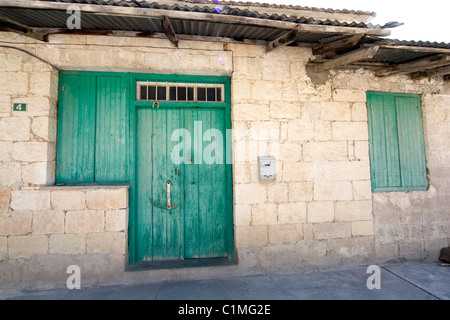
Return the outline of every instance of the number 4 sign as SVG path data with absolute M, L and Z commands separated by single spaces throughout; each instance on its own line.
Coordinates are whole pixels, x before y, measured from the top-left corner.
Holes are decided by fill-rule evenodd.
M 25 103 L 13 103 L 13 111 L 26 111 L 27 109 L 27 104 Z

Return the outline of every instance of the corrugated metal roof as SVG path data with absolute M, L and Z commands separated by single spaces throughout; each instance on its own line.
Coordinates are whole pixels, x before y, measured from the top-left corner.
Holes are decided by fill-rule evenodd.
M 293 5 L 273 4 L 254 2 L 230 1 L 220 1 L 219 5 L 245 7 L 255 7 L 266 8 L 283 9 L 305 11 L 309 11 L 333 13 L 353 14 L 360 15 L 374 15 L 374 12 L 356 10 L 340 9 L 322 8 Z M 123 6 L 134 7 L 151 8 L 155 1 L 137 0 L 62 0 L 40 0 L 46 2 L 54 2 L 77 3 L 81 3 L 102 5 Z M 211 0 L 171 0 L 171 2 L 176 2 L 192 4 L 212 5 L 213 1 Z
M 106 6 L 135 7 L 154 9 L 200 13 L 272 20 L 307 25 L 331 26 L 355 28 L 384 29 L 380 26 L 358 22 L 342 22 L 335 20 L 319 20 L 311 18 L 274 14 L 260 13 L 246 9 L 235 8 L 223 5 L 219 14 L 213 6 L 203 5 L 170 4 L 144 1 L 104 0 L 45 0 L 41 2 L 91 4 Z M 287 31 L 267 26 L 239 25 L 235 24 L 196 20 L 196 21 L 176 19 L 170 18 L 176 34 L 207 36 L 230 38 L 238 40 L 256 40 L 273 41 Z M 115 30 L 132 31 L 148 33 L 163 33 L 160 18 L 138 17 L 114 15 L 108 15 L 83 12 L 81 24 L 83 30 Z M 31 28 L 65 28 L 68 16 L 66 11 L 53 9 L 39 10 L 32 8 L 0 7 L 0 14 L 4 17 Z M 297 42 L 314 43 L 324 40 L 334 33 L 317 33 L 309 32 L 299 32 L 296 37 Z

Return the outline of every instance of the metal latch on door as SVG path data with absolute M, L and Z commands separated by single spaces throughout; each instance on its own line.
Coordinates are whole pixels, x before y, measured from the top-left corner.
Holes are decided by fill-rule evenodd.
M 154 200 L 150 199 L 150 203 L 151 202 L 153 206 L 163 209 L 170 210 L 174 209 L 178 207 L 181 207 L 181 203 L 180 205 L 172 205 L 171 202 L 171 180 L 167 181 L 166 186 L 167 200 L 166 205 L 161 205 L 156 203 Z

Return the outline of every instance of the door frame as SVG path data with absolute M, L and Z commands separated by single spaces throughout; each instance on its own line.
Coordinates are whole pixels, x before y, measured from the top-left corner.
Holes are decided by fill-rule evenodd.
M 197 76 L 173 74 L 138 74 L 134 73 L 129 75 L 130 84 L 129 105 L 129 124 L 130 128 L 129 133 L 129 180 L 130 184 L 129 195 L 128 246 L 128 262 L 131 266 L 137 263 L 137 234 L 136 230 L 137 226 L 136 189 L 136 177 L 137 173 L 136 166 L 136 132 L 137 128 L 136 121 L 136 113 L 139 108 L 152 108 L 154 101 L 138 101 L 136 98 L 137 81 L 162 82 L 199 83 L 210 83 L 223 84 L 225 91 L 224 95 L 225 99 L 224 103 L 192 102 L 183 102 L 159 101 L 159 108 L 177 107 L 215 108 L 225 109 L 225 131 L 231 130 L 231 105 L 230 78 L 217 76 Z M 232 164 L 227 162 L 226 165 L 226 222 L 227 234 L 226 238 L 227 246 L 227 255 L 229 260 L 234 260 L 234 231 L 232 189 L 233 191 L 232 170 Z M 231 139 L 229 145 L 224 143 L 226 150 L 223 154 L 228 155 L 227 159 L 232 159 L 231 154 Z M 224 137 L 228 136 L 226 131 Z

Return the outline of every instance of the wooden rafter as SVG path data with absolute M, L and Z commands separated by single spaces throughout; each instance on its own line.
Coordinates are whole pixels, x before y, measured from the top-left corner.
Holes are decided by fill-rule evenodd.
M 44 42 L 48 41 L 46 34 L 40 33 L 33 29 L 21 24 L 11 20 L 5 17 L 0 15 L 0 31 L 9 31 L 35 39 L 40 41 L 44 41 Z
M 376 72 L 376 76 L 386 76 L 396 74 L 405 74 L 417 72 L 430 69 L 444 66 L 450 64 L 450 55 L 444 54 L 439 54 L 409 62 L 396 65 L 381 69 Z
M 374 47 L 364 48 L 358 49 L 345 54 L 339 56 L 331 60 L 315 65 L 314 72 L 318 73 L 336 68 L 342 67 L 362 60 L 371 59 L 375 55 L 379 48 L 379 46 L 372 46 Z
M 284 34 L 278 38 L 274 40 L 267 43 L 266 48 L 266 52 L 268 52 L 274 49 L 279 47 L 288 45 L 294 42 L 295 42 L 296 38 L 297 32 L 295 29 Z
M 175 47 L 178 47 L 178 43 L 179 41 L 177 38 L 176 34 L 172 25 L 170 22 L 169 18 L 166 16 L 162 16 L 161 19 L 161 27 L 169 40 L 173 43 Z
M 450 74 L 450 65 L 446 65 L 448 66 L 440 67 L 438 68 L 425 71 L 417 72 L 410 74 L 411 78 L 416 79 L 420 79 L 427 78 L 435 76 L 445 75 Z
M 335 51 L 342 50 L 359 46 L 363 39 L 364 39 L 365 35 L 355 35 L 347 38 L 320 45 L 315 47 L 313 47 L 313 55 L 322 55 L 329 54 L 331 53 L 335 55 Z

